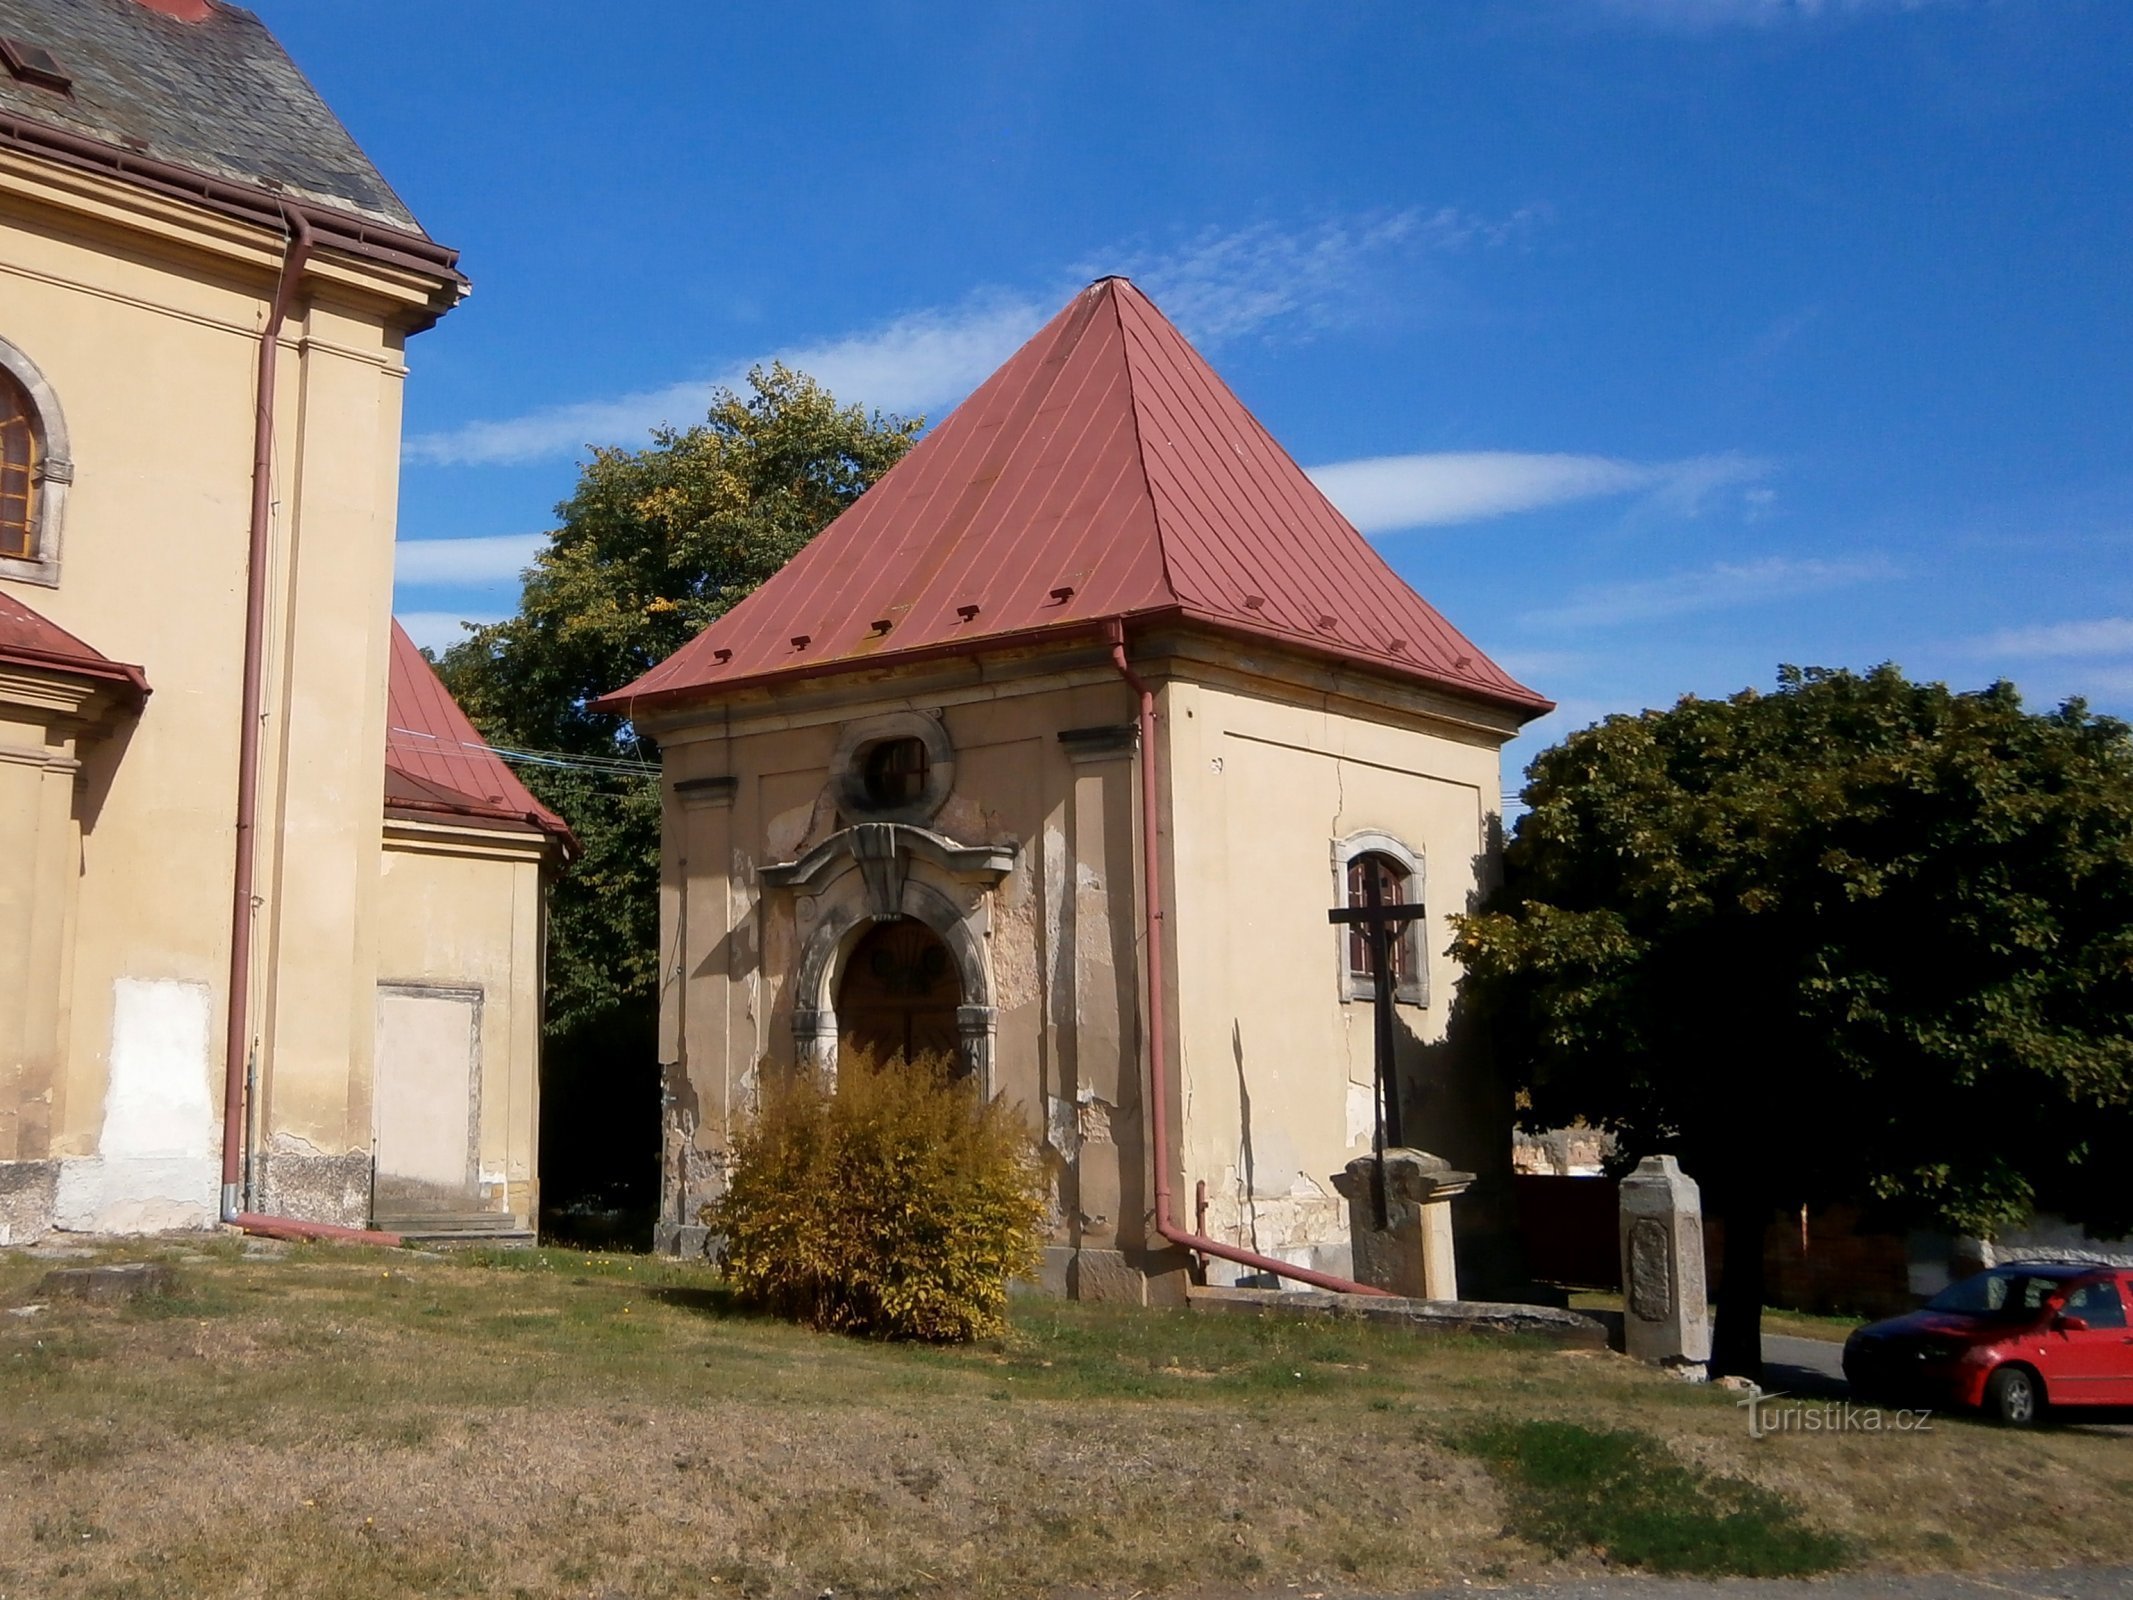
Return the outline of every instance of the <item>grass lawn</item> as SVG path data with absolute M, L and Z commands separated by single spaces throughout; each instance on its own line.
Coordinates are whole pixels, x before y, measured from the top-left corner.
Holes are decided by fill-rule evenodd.
M 1663 1569 L 1687 1528 L 1727 1526 L 1752 1571 L 1840 1559 L 1889 1569 L 2133 1559 L 2133 1463 L 2123 1439 L 2052 1429 L 2027 1437 L 1946 1419 L 1928 1435 L 1788 1433 L 1751 1441 L 1730 1394 L 1680 1384 L 1607 1354 L 1566 1354 L 1509 1340 L 1023 1302 L 1011 1337 L 984 1347 L 935 1351 L 826 1338 L 734 1312 L 706 1272 L 646 1260 L 542 1250 L 429 1261 L 394 1252 L 303 1248 L 263 1261 L 219 1241 L 107 1251 L 176 1262 L 179 1292 L 114 1308 L 59 1301 L 32 1315 L 0 1314 L 0 1596 L 751 1596 L 1209 1593 L 1352 1594 L 1471 1579 L 1590 1574 L 1629 1556 Z M 48 1263 L 0 1251 L 0 1307 L 21 1307 Z M 1673 1519 L 1678 1495 L 1703 1522 Z

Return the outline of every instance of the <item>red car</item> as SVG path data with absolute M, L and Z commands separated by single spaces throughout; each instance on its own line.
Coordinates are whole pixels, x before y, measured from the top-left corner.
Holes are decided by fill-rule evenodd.
M 1842 1367 L 1856 1397 L 1865 1402 L 1927 1407 L 1980 1409 L 2008 1426 L 2028 1426 L 2048 1407 L 2133 1406 L 2133 1330 L 2126 1307 L 2133 1296 L 2133 1271 L 2090 1264 L 2040 1261 L 2002 1265 L 1955 1283 L 1918 1311 L 1856 1330 L 1846 1343 Z

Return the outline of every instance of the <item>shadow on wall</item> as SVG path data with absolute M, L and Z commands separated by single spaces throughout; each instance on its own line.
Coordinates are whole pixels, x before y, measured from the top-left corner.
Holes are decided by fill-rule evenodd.
M 1472 1187 L 1451 1204 L 1461 1292 L 1465 1298 L 1560 1304 L 1563 1296 L 1534 1282 L 1526 1262 L 1512 1180 L 1516 1114 L 1514 1086 L 1507 1065 L 1497 1059 L 1487 1029 L 1468 1002 L 1464 984 L 1455 984 L 1442 1040 L 1425 1042 L 1414 1030 L 1405 1011 L 1395 1008 L 1395 1058 L 1402 1119 L 1410 1143 L 1448 1160 L 1453 1168 L 1476 1174 Z M 1495 886 L 1503 840 L 1500 818 L 1490 817 L 1487 845 L 1470 863 L 1473 889 L 1464 910 L 1475 913 Z
M 658 1207 L 661 1140 L 661 1075 L 657 1059 L 657 1012 L 645 1005 L 620 1009 L 603 1022 L 546 1038 L 541 1062 L 541 1237 L 546 1241 L 589 1248 L 649 1251 Z

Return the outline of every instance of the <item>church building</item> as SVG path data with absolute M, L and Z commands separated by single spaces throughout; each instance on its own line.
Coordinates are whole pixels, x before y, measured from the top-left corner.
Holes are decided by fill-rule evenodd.
M 1332 1178 L 1371 1145 L 1375 1120 L 1372 978 L 1362 939 L 1327 915 L 1378 890 L 1428 910 L 1393 950 L 1398 1089 L 1408 1141 L 1481 1176 L 1455 1208 L 1476 1290 L 1489 1287 L 1480 1244 L 1508 1228 L 1509 1098 L 1452 1018 L 1447 916 L 1468 909 L 1489 881 L 1499 834 L 1500 746 L 1550 703 L 1506 674 L 1393 573 L 1148 299 L 1124 278 L 1087 288 L 775 577 L 669 659 L 600 703 L 660 739 L 665 755 L 662 1054 L 667 1082 L 661 1246 L 687 1254 L 708 1247 L 701 1219 L 757 1076 L 852 1049 L 949 1052 L 1041 1129 L 1056 1200 L 1045 1284 L 1081 1298 L 1176 1299 L 1189 1275 L 1251 1281 L 1272 1266 L 1340 1278 L 1350 1267 L 1346 1209 Z
M 452 250 L 432 240 L 256 16 L 216 0 L 0 0 L 0 1246 L 65 1232 L 126 1233 L 235 1224 L 288 1234 L 383 1225 L 417 1232 L 529 1236 L 537 1217 L 536 1133 L 543 893 L 575 843 L 480 742 L 390 615 L 407 342 L 453 309 L 468 288 Z

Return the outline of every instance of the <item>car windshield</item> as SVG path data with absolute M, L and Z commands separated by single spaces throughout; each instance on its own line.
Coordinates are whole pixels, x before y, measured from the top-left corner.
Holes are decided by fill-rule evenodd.
M 2013 1268 L 1998 1268 L 1979 1273 L 1950 1286 L 1927 1303 L 1930 1310 L 1991 1319 L 2021 1319 L 2040 1313 L 2050 1298 L 2064 1294 L 2067 1284 L 2066 1278 Z

